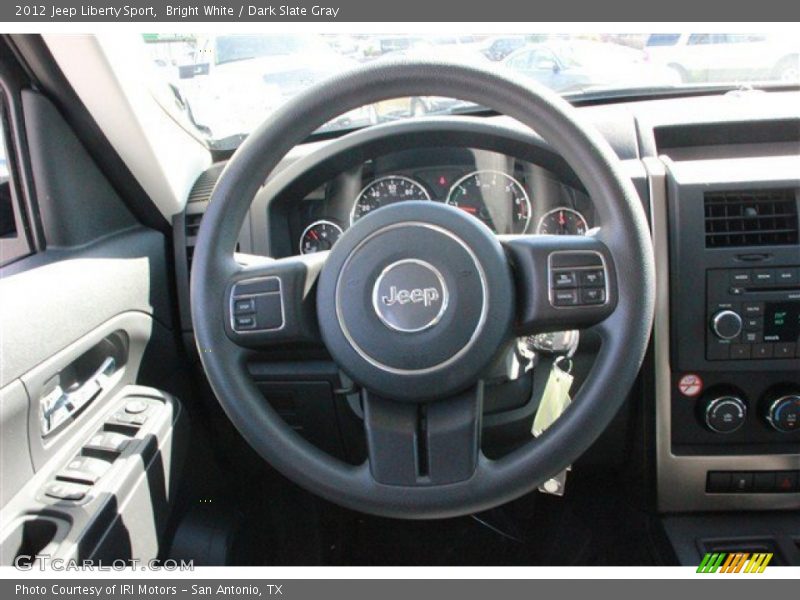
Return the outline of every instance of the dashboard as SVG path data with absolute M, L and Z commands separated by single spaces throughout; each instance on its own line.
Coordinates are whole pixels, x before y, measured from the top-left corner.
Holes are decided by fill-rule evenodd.
M 565 182 L 555 173 L 540 165 L 504 153 L 464 147 L 419 148 L 373 157 L 337 174 L 282 210 L 274 211 L 273 220 L 284 221 L 293 242 L 288 248 L 276 248 L 276 255 L 305 254 L 329 250 L 346 229 L 374 211 L 391 204 L 406 201 L 425 201 L 446 203 L 474 216 L 497 234 L 527 234 L 531 233 L 583 235 L 596 224 L 591 199 L 581 190 Z
M 657 301 L 651 356 L 644 365 L 642 389 L 632 404 L 649 419 L 646 454 L 652 453 L 654 497 L 660 512 L 672 514 L 717 511 L 796 509 L 800 498 L 800 268 L 800 126 L 798 92 L 754 92 L 616 103 L 579 108 L 611 146 L 640 196 L 650 222 L 656 259 Z M 327 250 L 357 220 L 389 204 L 414 200 L 448 203 L 474 216 L 498 234 L 581 234 L 603 225 L 601 216 L 568 164 L 533 133 L 504 117 L 481 117 L 484 126 L 502 128 L 502 135 L 477 135 L 468 118 L 440 120 L 428 127 L 424 118 L 390 130 L 377 126 L 361 133 L 345 153 L 326 154 L 326 141 L 304 144 L 291 152 L 256 195 L 240 238 L 241 253 L 279 258 Z M 176 221 L 176 262 L 186 282 L 198 226 L 223 163 L 218 163 L 200 177 L 185 212 Z M 180 288 L 184 332 L 191 331 L 187 285 Z

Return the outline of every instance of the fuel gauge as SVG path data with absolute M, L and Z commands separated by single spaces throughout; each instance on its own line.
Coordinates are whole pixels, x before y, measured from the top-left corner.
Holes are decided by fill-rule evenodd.
M 343 232 L 340 226 L 330 221 L 324 220 L 318 220 L 307 227 L 303 232 L 300 239 L 299 248 L 301 254 L 309 254 L 329 250 L 342 234 Z
M 541 234 L 558 235 L 585 235 L 588 229 L 587 221 L 582 214 L 574 209 L 564 207 L 560 207 L 546 213 L 540 220 L 537 229 L 537 233 Z

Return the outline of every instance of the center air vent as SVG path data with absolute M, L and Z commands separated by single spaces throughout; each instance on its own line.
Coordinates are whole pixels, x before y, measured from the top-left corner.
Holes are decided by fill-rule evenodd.
M 795 189 L 776 189 L 757 191 L 733 191 L 707 192 L 704 196 L 705 222 L 705 240 L 707 248 L 716 248 L 785 245 L 798 244 L 798 203 Z

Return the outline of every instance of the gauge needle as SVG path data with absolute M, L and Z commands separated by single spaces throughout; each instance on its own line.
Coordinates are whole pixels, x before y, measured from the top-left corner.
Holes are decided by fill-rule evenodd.
M 473 207 L 465 206 L 460 206 L 457 208 L 459 208 L 464 211 L 472 214 L 476 214 L 477 213 L 477 209 Z
M 318 241 L 319 237 L 315 231 L 311 230 L 307 233 L 314 239 Z

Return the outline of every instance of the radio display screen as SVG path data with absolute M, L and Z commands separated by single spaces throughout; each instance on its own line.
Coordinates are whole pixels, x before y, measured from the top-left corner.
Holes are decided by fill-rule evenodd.
M 764 342 L 796 342 L 800 336 L 800 302 L 768 302 L 765 304 L 764 321 Z

